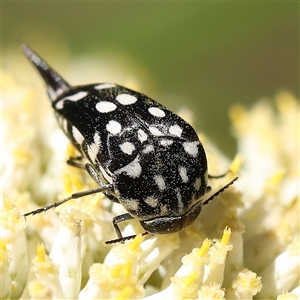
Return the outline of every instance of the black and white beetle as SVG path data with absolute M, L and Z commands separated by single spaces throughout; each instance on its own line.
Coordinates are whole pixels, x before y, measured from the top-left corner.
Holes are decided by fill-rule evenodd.
M 203 206 L 234 182 L 237 178 L 230 182 L 215 194 L 205 201 L 201 198 L 211 189 L 207 184 L 208 176 L 206 155 L 203 147 L 194 129 L 184 120 L 157 102 L 142 94 L 116 84 L 108 83 L 93 84 L 72 87 L 43 60 L 27 44 L 21 44 L 22 49 L 27 58 L 33 63 L 46 83 L 48 92 L 55 114 L 62 129 L 72 143 L 80 152 L 82 157 L 70 158 L 67 163 L 75 167 L 85 169 L 94 180 L 99 184 L 98 188 L 76 193 L 65 199 L 28 213 L 24 215 L 36 214 L 57 206 L 69 200 L 96 193 L 102 192 L 112 201 L 122 204 L 128 213 L 113 217 L 113 225 L 119 241 L 124 241 L 118 223 L 133 218 L 137 219 L 146 232 L 154 234 L 165 234 L 177 232 L 193 223 L 198 216 Z M 84 164 L 80 161 L 84 156 L 89 162 Z

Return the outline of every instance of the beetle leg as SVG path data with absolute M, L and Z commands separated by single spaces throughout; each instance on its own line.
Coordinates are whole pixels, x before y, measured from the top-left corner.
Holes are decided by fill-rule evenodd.
M 71 157 L 67 160 L 67 164 L 70 166 L 71 166 L 82 169 L 86 169 L 85 165 L 78 162 L 79 161 L 81 161 L 83 157 L 81 156 L 77 156 L 79 157 Z
M 118 223 L 131 219 L 133 219 L 133 217 L 128 213 L 127 213 L 117 216 L 114 217 L 112 222 L 116 233 L 119 239 L 122 239 L 122 235 L 120 230 L 118 226 Z

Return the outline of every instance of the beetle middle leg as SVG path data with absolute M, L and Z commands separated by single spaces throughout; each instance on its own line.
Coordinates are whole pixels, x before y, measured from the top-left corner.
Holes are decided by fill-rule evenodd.
M 81 163 L 78 162 L 83 160 L 81 159 L 84 157 L 80 156 L 77 156 L 79 157 L 71 157 L 67 160 L 67 164 L 70 166 L 71 166 L 82 169 L 86 169 L 85 165 Z

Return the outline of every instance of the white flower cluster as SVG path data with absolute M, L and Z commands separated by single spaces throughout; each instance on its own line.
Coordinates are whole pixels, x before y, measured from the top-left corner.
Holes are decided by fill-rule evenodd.
M 249 111 L 240 106 L 233 107 L 231 114 L 239 155 L 231 164 L 231 174 L 221 179 L 212 179 L 210 184 L 214 193 L 239 172 L 239 180 L 205 207 L 196 222 L 179 233 L 160 236 L 138 236 L 124 244 L 104 245 L 105 241 L 116 238 L 111 222 L 114 215 L 123 212 L 121 205 L 113 204 L 101 194 L 70 201 L 54 210 L 24 219 L 23 214 L 45 204 L 57 201 L 57 195 L 63 198 L 77 191 L 95 187 L 93 182 L 86 173 L 66 165 L 65 161 L 74 149 L 67 145 L 67 140 L 56 126 L 46 98 L 38 96 L 29 88 L 20 88 L 9 73 L 4 72 L 3 113 L 2 125 L 3 135 L 2 155 L 3 159 L 0 242 L 1 299 L 214 299 L 288 299 L 300 299 L 299 272 L 299 173 L 299 104 L 291 94 L 283 93 L 276 97 L 276 111 L 271 100 L 262 101 Z M 207 152 L 210 171 L 215 174 L 224 172 L 230 163 L 205 137 L 201 137 Z M 125 236 L 143 231 L 134 219 L 122 230 Z

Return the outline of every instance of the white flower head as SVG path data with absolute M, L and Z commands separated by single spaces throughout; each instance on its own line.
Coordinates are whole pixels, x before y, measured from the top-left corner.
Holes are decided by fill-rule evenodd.
M 73 146 L 68 146 L 67 140 L 58 127 L 46 97 L 42 97 L 31 89 L 12 79 L 11 73 L 3 72 L 4 91 L 3 140 L 3 164 L 2 187 L 10 202 L 3 200 L 1 215 L 1 277 L 4 284 L 1 291 L 2 298 L 63 299 L 201 299 L 255 299 L 294 297 L 299 296 L 299 202 L 299 102 L 289 93 L 280 93 L 275 100 L 275 108 L 271 100 L 260 101 L 251 110 L 238 105 L 231 110 L 234 133 L 238 143 L 237 156 L 232 163 L 209 140 L 203 133 L 199 135 L 208 155 L 209 173 L 213 175 L 231 171 L 221 179 L 209 179 L 208 185 L 213 189 L 204 197 L 203 202 L 238 175 L 238 181 L 203 208 L 197 221 L 177 234 L 139 236 L 120 245 L 105 246 L 103 242 L 116 238 L 111 222 L 114 215 L 124 213 L 122 206 L 109 200 L 101 193 L 70 201 L 53 210 L 34 216 L 28 216 L 26 221 L 22 215 L 39 207 L 67 197 L 73 193 L 97 187 L 96 183 L 84 171 L 66 165 L 65 161 L 70 157 L 79 156 Z M 129 220 L 127 226 L 120 224 L 123 235 L 143 232 L 137 220 Z M 34 259 L 28 263 L 28 258 L 37 255 Z M 28 228 L 25 236 L 26 222 Z
M 28 255 L 25 231 L 26 225 L 25 219 L 20 215 L 16 207 L 5 197 L 0 201 L 0 214 L 1 218 L 0 233 L 1 271 L 1 286 L 0 295 L 2 299 L 19 298 L 22 294 L 28 278 Z

